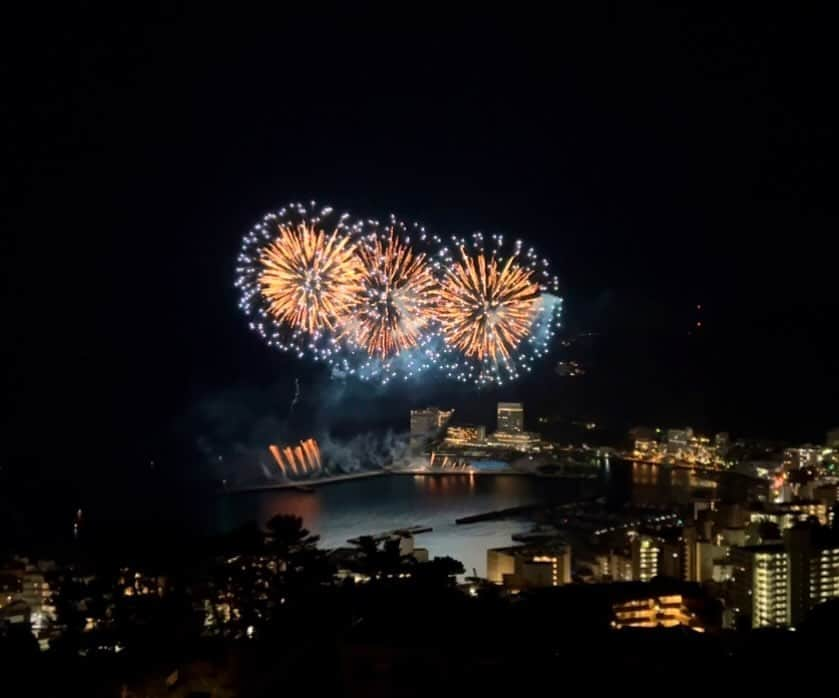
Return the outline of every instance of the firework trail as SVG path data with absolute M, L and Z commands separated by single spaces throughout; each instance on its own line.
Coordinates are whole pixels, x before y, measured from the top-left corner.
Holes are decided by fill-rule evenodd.
M 295 389 L 291 403 L 289 409 L 288 416 L 290 417 L 295 407 L 299 400 L 300 396 L 300 389 L 299 378 L 295 377 Z

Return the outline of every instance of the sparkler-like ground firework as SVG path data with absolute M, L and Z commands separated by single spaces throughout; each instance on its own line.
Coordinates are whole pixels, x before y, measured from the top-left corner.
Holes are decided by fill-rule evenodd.
M 473 235 L 470 240 L 454 237 L 447 243 L 418 224 L 408 225 L 392 216 L 384 225 L 376 221 L 352 222 L 347 213 L 337 218 L 330 207 L 318 210 L 312 205 L 293 204 L 265 217 L 243 239 L 236 284 L 241 293 L 240 307 L 251 316 L 251 325 L 269 344 L 304 357 L 307 353 L 331 365 L 335 374 L 385 381 L 406 379 L 437 366 L 450 378 L 481 384 L 514 380 L 547 350 L 558 324 L 562 302 L 556 295 L 557 279 L 549 273 L 547 260 L 519 240 L 507 248 L 502 236 Z

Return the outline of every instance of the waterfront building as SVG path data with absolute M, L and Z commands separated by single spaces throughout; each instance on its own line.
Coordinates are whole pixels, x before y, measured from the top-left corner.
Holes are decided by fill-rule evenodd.
M 690 426 L 683 429 L 668 429 L 666 434 L 668 446 L 674 449 L 683 448 L 687 446 L 691 438 L 693 438 L 693 430 Z
M 499 402 L 497 405 L 497 422 L 496 431 L 506 434 L 513 434 L 523 432 L 524 428 L 523 404 L 516 402 Z
M 640 438 L 635 440 L 634 444 L 633 457 L 642 460 L 657 460 L 660 456 L 659 442 L 653 438 Z
M 490 439 L 486 440 L 488 445 L 512 449 L 525 452 L 533 451 L 539 449 L 541 445 L 541 438 L 537 433 L 520 431 L 522 432 L 495 432 Z
M 449 445 L 482 445 L 486 439 L 486 429 L 484 425 L 452 425 L 447 427 L 445 442 Z
M 433 406 L 420 409 L 410 410 L 410 444 L 413 451 L 420 450 L 428 441 L 439 433 L 442 428 L 446 426 L 455 410 L 444 410 Z

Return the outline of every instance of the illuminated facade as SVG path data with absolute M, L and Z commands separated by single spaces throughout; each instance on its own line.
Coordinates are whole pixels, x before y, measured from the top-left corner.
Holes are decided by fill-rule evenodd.
M 734 610 L 736 614 L 750 617 L 752 627 L 778 627 L 799 625 L 813 606 L 839 596 L 839 541 L 827 528 L 800 524 L 784 532 L 784 542 L 732 548 L 729 557 L 731 562 L 734 587 Z
M 513 433 L 507 432 L 495 432 L 488 441 L 489 445 L 515 449 L 521 451 L 529 451 L 538 449 L 541 444 L 541 439 L 539 435 L 535 433 L 522 431 Z
M 767 545 L 732 548 L 730 555 L 732 562 L 734 589 L 735 613 L 750 618 L 752 627 L 782 627 L 788 625 L 790 604 L 789 591 L 789 565 L 786 551 L 782 544 L 765 544 Z
M 497 432 L 502 432 L 506 434 L 513 434 L 523 432 L 524 428 L 523 403 L 499 402 L 497 406 Z
M 812 557 L 809 571 L 810 575 L 810 603 L 821 603 L 839 597 L 839 544 L 819 551 Z
M 783 455 L 783 465 L 786 470 L 794 470 L 806 467 L 818 467 L 821 463 L 823 459 L 823 448 L 818 446 L 806 445 L 801 447 L 785 449 Z
M 658 574 L 659 555 L 660 551 L 658 544 L 654 539 L 648 536 L 638 536 L 632 542 L 632 579 L 638 581 L 648 581 Z
M 721 465 L 724 461 L 724 457 L 729 447 L 728 435 L 724 432 L 717 434 L 713 442 L 708 437 L 695 434 L 691 426 L 683 429 L 671 429 L 667 430 L 665 441 L 661 442 L 652 437 L 637 438 L 634 442 L 632 457 L 639 460 L 655 462 L 684 462 L 705 465 Z
M 455 410 L 445 410 L 435 407 L 429 407 L 410 411 L 410 444 L 413 449 L 421 448 L 432 437 L 447 424 Z
M 810 500 L 797 500 L 786 502 L 777 502 L 766 506 L 762 511 L 754 511 L 750 513 L 750 521 L 756 523 L 767 521 L 774 523 L 782 530 L 789 529 L 797 523 L 806 521 L 811 518 L 816 518 L 821 525 L 828 525 L 830 511 L 828 505 L 824 501 Z
M 659 595 L 638 599 L 629 600 L 613 604 L 612 609 L 614 618 L 613 626 L 617 628 L 631 627 L 636 628 L 645 628 L 687 626 L 702 631 L 694 615 L 687 607 L 681 594 L 671 594 L 669 595 Z
M 514 589 L 547 587 L 571 583 L 571 548 L 563 545 L 541 546 L 531 546 L 527 545 L 492 549 L 487 550 L 487 577 L 489 581 Z
M 607 554 L 597 556 L 596 560 L 599 577 L 603 581 L 627 582 L 633 580 L 633 570 L 632 559 L 630 555 L 612 551 Z
M 650 438 L 643 438 L 641 439 L 635 439 L 634 446 L 633 457 L 638 459 L 645 460 L 656 458 L 659 456 L 659 443 L 657 440 Z
M 486 428 L 482 425 L 455 425 L 447 428 L 445 441 L 449 444 L 454 445 L 459 445 L 482 444 L 486 439 Z

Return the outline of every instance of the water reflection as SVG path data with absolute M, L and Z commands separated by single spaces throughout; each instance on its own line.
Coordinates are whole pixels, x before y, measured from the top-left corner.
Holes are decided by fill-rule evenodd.
M 468 515 L 542 502 L 563 502 L 576 498 L 583 487 L 591 487 L 592 483 L 569 480 L 541 480 L 518 476 L 484 476 L 464 474 L 442 476 L 385 476 L 345 482 L 318 488 L 311 492 L 283 490 L 244 494 L 220 498 L 219 521 L 229 528 L 254 518 L 263 523 L 279 512 L 301 516 L 307 529 L 320 535 L 323 547 L 345 546 L 349 538 L 415 525 L 430 526 L 433 530 L 417 537 L 417 546 L 428 548 L 432 556 L 449 555 L 462 561 L 470 574 L 473 567 L 481 574 L 485 574 L 486 548 L 511 544 L 511 534 L 528 529 L 529 523 L 522 521 L 499 521 L 457 526 L 454 520 Z
M 631 463 L 631 503 L 636 506 L 645 506 L 664 507 L 674 504 L 687 504 L 693 497 L 713 497 L 719 483 L 701 470 L 635 461 Z

